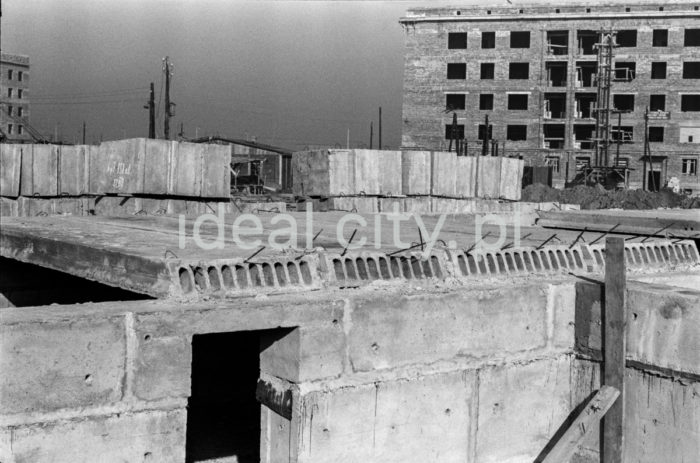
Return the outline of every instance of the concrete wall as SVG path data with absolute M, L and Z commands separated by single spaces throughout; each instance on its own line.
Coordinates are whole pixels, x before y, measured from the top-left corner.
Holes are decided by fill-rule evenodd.
M 194 334 L 294 327 L 287 335 L 272 340 L 260 354 L 261 379 L 272 392 L 262 405 L 261 455 L 264 462 L 380 461 L 510 462 L 533 461 L 556 433 L 567 426 L 569 414 L 599 386 L 600 286 L 565 280 L 515 281 L 500 288 L 489 282 L 468 288 L 388 288 L 378 284 L 361 290 L 331 291 L 173 306 L 161 300 L 9 309 L 0 309 L 0 370 L 13 373 L 0 378 L 0 461 L 81 461 L 184 461 L 186 402 L 190 393 L 191 341 Z M 699 451 L 700 292 L 676 287 L 631 285 L 629 292 L 627 404 L 628 462 L 689 461 Z M 578 459 L 596 458 L 595 434 L 579 452 Z M 292 397 L 288 413 L 280 412 L 275 397 Z M 674 459 L 659 458 L 664 450 Z

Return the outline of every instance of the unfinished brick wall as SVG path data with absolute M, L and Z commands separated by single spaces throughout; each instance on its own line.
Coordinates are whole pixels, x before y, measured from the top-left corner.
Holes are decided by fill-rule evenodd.
M 401 21 L 405 31 L 405 57 L 402 144 L 404 148 L 443 149 L 447 147 L 446 127 L 452 124 L 452 111 L 445 112 L 447 95 L 465 95 L 465 109 L 457 109 L 458 124 L 464 127 L 465 138 L 476 144 L 480 138 L 479 127 L 489 115 L 493 139 L 498 140 L 505 155 L 520 155 L 533 164 L 542 166 L 547 155 L 558 159 L 562 168 L 555 175 L 555 185 L 562 185 L 566 175 L 563 170 L 567 157 L 571 157 L 570 181 L 575 175 L 575 156 L 589 156 L 591 164 L 595 163 L 594 154 L 575 138 L 576 126 L 595 125 L 594 118 L 576 114 L 577 95 L 596 95 L 595 83 L 577 84 L 577 65 L 597 62 L 596 54 L 585 54 L 578 48 L 578 31 L 607 29 L 636 31 L 636 46 L 615 48 L 614 63 L 636 62 L 636 72 L 633 80 L 612 82 L 612 94 L 634 95 L 633 111 L 622 115 L 621 126 L 633 128 L 633 139 L 621 146 L 631 167 L 635 168 L 631 181 L 632 187 L 641 187 L 642 164 L 640 159 L 644 148 L 644 111 L 650 104 L 650 95 L 665 95 L 665 108 L 671 119 L 652 119 L 648 125 L 664 129 L 663 142 L 651 142 L 652 155 L 668 156 L 669 161 L 662 174 L 663 184 L 672 176 L 680 177 L 683 189 L 699 190 L 698 176 L 681 174 L 681 157 L 700 157 L 699 139 L 681 139 L 681 127 L 686 131 L 700 126 L 700 111 L 681 111 L 681 95 L 699 93 L 698 79 L 683 78 L 683 63 L 700 61 L 700 47 L 684 45 L 685 30 L 700 28 L 700 14 L 692 2 L 665 3 L 632 6 L 628 12 L 625 5 L 548 5 L 508 8 L 474 7 L 461 9 L 431 8 L 410 10 Z M 547 44 L 547 33 L 554 31 L 566 32 L 569 52 L 561 55 L 552 54 Z M 565 110 L 560 116 L 546 114 L 545 101 L 551 95 L 561 95 L 565 100 Z M 547 66 L 560 64 L 566 67 L 566 82 L 562 87 L 548 78 Z M 529 63 L 529 79 L 510 79 L 509 72 L 510 63 Z M 466 63 L 466 79 L 447 79 L 447 63 Z M 508 95 L 528 94 L 527 110 L 508 110 Z M 467 33 L 467 49 L 448 49 L 449 33 Z M 529 48 L 511 48 L 512 32 L 530 32 Z M 526 126 L 527 140 L 507 140 L 507 125 Z M 667 62 L 666 79 L 651 79 L 651 62 Z M 654 29 L 668 29 L 667 47 L 652 47 Z M 482 63 L 494 64 L 494 79 L 481 79 Z M 495 33 L 494 48 L 482 48 L 483 32 Z M 493 94 L 493 108 L 480 109 L 481 94 Z M 549 133 L 555 125 L 562 128 L 562 135 Z M 613 129 L 617 127 L 617 115 L 612 116 Z

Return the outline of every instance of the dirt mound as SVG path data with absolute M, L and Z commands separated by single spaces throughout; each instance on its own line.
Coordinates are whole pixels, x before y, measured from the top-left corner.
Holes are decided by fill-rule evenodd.
M 561 190 L 552 188 L 542 184 L 532 184 L 523 189 L 521 201 L 530 202 L 557 202 L 569 204 L 579 204 L 582 209 L 607 209 L 612 208 L 631 209 L 682 208 L 700 208 L 700 198 L 693 198 L 683 195 L 676 194 L 669 190 L 663 190 L 659 192 L 652 192 L 640 190 L 606 190 L 601 186 L 585 186 L 581 185 L 571 188 Z

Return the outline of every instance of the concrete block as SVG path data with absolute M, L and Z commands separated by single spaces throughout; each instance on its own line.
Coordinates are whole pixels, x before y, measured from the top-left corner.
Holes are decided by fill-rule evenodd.
M 431 175 L 432 171 L 431 162 L 431 151 L 403 151 L 401 164 L 402 174 L 402 193 L 405 195 L 429 195 L 431 192 Z
M 230 196 L 231 182 L 231 176 L 229 167 L 231 162 L 231 149 L 230 145 L 204 144 L 205 149 L 202 170 L 202 183 L 201 196 L 205 198 L 227 198 Z
M 477 157 L 467 156 L 460 156 L 456 158 L 456 165 L 457 169 L 456 176 L 456 196 L 463 197 L 472 198 L 476 196 L 476 175 Z
M 295 383 L 339 376 L 344 371 L 345 348 L 345 339 L 341 319 L 334 322 L 298 327 L 282 338 L 270 340 L 271 344 L 260 353 L 260 369 L 267 374 Z
M 437 196 L 455 197 L 457 194 L 456 188 L 457 166 L 457 157 L 455 152 L 431 152 L 431 194 Z
M 59 147 L 56 145 L 28 145 L 21 148 L 22 154 L 21 183 L 20 185 L 21 195 L 26 196 L 58 196 L 58 155 Z
M 570 389 L 571 359 L 567 354 L 555 359 L 545 359 L 526 364 L 517 364 L 485 368 L 479 372 L 478 423 L 476 437 L 476 461 L 480 463 L 494 463 L 528 461 L 533 461 L 545 446 L 570 413 Z
M 296 152 L 292 154 L 292 170 L 293 194 L 301 196 L 329 196 L 331 191 L 329 174 L 330 168 L 330 155 L 328 150 Z M 338 188 L 345 187 L 338 179 Z
M 625 379 L 625 419 L 626 461 L 650 463 L 665 461 L 672 462 L 697 461 L 700 451 L 700 381 L 678 381 L 634 369 L 628 368 Z
M 116 194 L 120 193 L 127 194 L 138 194 L 144 192 L 144 175 L 145 139 L 123 140 L 104 142 L 96 149 L 90 149 L 90 176 L 89 189 L 91 194 Z
M 19 213 L 19 207 L 18 209 L 19 201 L 16 199 L 10 198 L 0 197 L 0 217 L 17 217 Z
M 192 355 L 191 338 L 183 336 L 162 336 L 140 328 L 137 323 L 135 331 L 137 346 L 135 357 L 133 361 L 133 395 L 142 400 L 155 400 L 166 398 L 189 397 L 191 389 L 191 362 Z
M 359 194 L 376 195 L 380 194 L 380 166 L 379 151 L 373 150 L 361 150 L 357 149 L 353 151 L 354 155 L 355 177 L 355 190 L 354 194 Z
M 550 286 L 547 305 L 550 312 L 551 323 L 548 337 L 553 347 L 574 351 L 575 347 L 575 320 L 576 298 L 576 283 L 565 283 L 551 285 Z
M 172 182 L 170 194 L 180 196 L 190 196 L 197 197 L 202 195 L 202 181 L 204 157 L 207 145 L 194 143 L 181 142 L 176 144 L 171 167 L 171 174 Z
M 460 462 L 469 461 L 472 418 L 475 414 L 475 374 L 471 372 L 453 372 L 427 376 L 312 393 L 303 398 L 302 413 L 302 441 L 300 446 L 299 461 L 310 462 L 347 461 L 396 462 L 419 461 Z
M 17 197 L 20 192 L 20 184 L 22 156 L 21 145 L 7 144 L 0 144 L 0 196 Z
M 501 157 L 477 156 L 477 184 L 476 195 L 481 198 L 500 198 Z
M 121 399 L 126 351 L 125 331 L 122 317 L 98 320 L 77 320 L 47 323 L 26 323 L 0 326 L 0 371 L 6 372 L 0 378 L 0 412 L 5 413 L 27 413 L 111 403 Z
M 60 146 L 59 155 L 58 178 L 58 190 L 60 195 L 78 196 L 88 192 L 84 189 L 86 182 L 84 177 L 85 173 L 85 166 L 86 160 L 89 154 L 89 147 L 82 145 L 69 146 Z
M 177 142 L 157 139 L 147 139 L 145 143 L 145 168 L 144 166 L 145 177 L 149 181 L 144 185 L 145 189 L 144 193 L 160 195 L 166 195 L 172 188 L 171 184 L 172 180 L 170 176 L 170 165 L 174 162 L 172 158 L 176 150 Z M 226 173 L 229 173 L 228 165 L 226 165 Z
M 24 462 L 29 463 L 48 462 L 57 463 L 130 462 L 185 462 L 185 444 L 186 410 L 159 411 L 155 410 L 138 413 L 126 413 L 107 416 L 87 417 L 83 419 L 45 423 L 29 426 L 17 427 L 5 432 L 11 434 L 11 446 L 6 446 L 6 439 L 0 440 L 0 460 L 7 462 Z
M 378 150 L 374 152 L 378 158 L 378 194 L 385 195 L 393 195 L 402 194 L 402 153 L 399 151 Z
M 432 212 L 432 198 L 427 196 L 423 197 L 413 197 L 404 199 L 404 212 L 411 213 L 427 213 Z
M 520 200 L 522 189 L 522 179 L 524 167 L 524 161 L 516 158 L 500 158 L 501 162 L 500 185 L 500 193 L 499 197 L 510 200 Z
M 356 187 L 355 160 L 355 153 L 351 150 L 331 150 L 328 159 L 328 172 L 326 175 L 329 180 L 329 190 L 328 195 L 351 195 L 355 194 L 359 191 Z
M 280 462 L 291 461 L 292 449 L 290 445 L 292 440 L 291 429 L 291 421 L 281 416 L 264 405 L 261 405 L 261 424 L 260 447 L 260 453 L 261 463 L 276 463 Z
M 547 332 L 546 309 L 546 294 L 542 287 L 532 286 L 486 291 L 458 291 L 448 294 L 438 294 L 357 300 L 352 316 L 352 324 L 348 338 L 351 365 L 357 372 L 464 357 L 491 359 L 506 357 L 510 354 L 544 347 Z
M 627 320 L 627 356 L 633 360 L 658 367 L 700 375 L 700 291 L 683 290 L 661 285 L 632 285 L 628 287 L 627 300 L 628 313 Z

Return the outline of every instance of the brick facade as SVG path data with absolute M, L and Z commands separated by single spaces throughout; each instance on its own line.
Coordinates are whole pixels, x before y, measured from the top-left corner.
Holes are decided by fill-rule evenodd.
M 21 55 L 2 53 L 0 57 L 0 135 L 6 142 L 15 143 L 27 142 L 32 140 L 29 132 L 26 127 L 30 114 L 29 93 L 29 57 Z
M 587 132 L 595 128 L 595 116 L 590 109 L 595 103 L 597 87 L 589 72 L 590 67 L 597 66 L 597 52 L 593 46 L 601 29 L 617 31 L 619 46 L 614 48 L 613 67 L 618 69 L 612 87 L 611 107 L 630 108 L 621 115 L 620 127 L 632 129 L 631 137 L 620 145 L 620 158 L 631 167 L 629 183 L 632 188 L 642 187 L 645 115 L 646 107 L 658 107 L 662 102 L 669 119 L 651 119 L 648 126 L 663 128 L 663 141 L 650 141 L 653 170 L 659 170 L 662 185 L 674 176 L 680 180 L 681 188 L 700 195 L 700 181 L 697 173 L 700 154 L 700 110 L 689 95 L 700 95 L 700 78 L 693 73 L 694 63 L 700 63 L 700 13 L 699 2 L 673 1 L 660 3 L 601 4 L 597 2 L 528 5 L 503 7 L 431 8 L 411 9 L 401 21 L 406 42 L 402 128 L 402 148 L 445 149 L 449 142 L 446 138 L 454 113 L 446 105 L 451 104 L 464 131 L 470 152 L 479 151 L 479 129 L 487 114 L 501 154 L 523 156 L 530 165 L 558 164 L 553 173 L 553 185 L 562 186 L 576 177 L 576 158 L 581 164 L 587 156 L 593 166 L 595 154 Z M 665 63 L 665 78 L 652 78 L 652 66 L 654 62 Z M 607 166 L 615 162 L 617 147 L 612 145 Z M 626 63 L 634 63 L 634 72 L 622 71 Z M 617 129 L 618 114 L 611 116 L 613 129 Z M 663 73 L 663 65 L 655 65 L 655 72 Z

